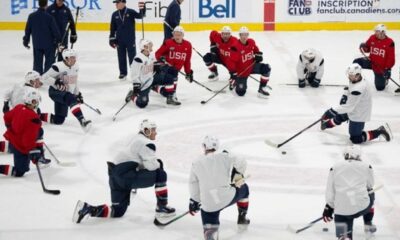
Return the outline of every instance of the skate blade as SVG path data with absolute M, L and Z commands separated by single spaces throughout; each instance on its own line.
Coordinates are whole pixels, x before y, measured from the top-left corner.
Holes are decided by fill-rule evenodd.
M 238 227 L 238 232 L 243 232 L 247 230 L 249 225 L 250 224 L 239 224 L 237 225 Z
M 267 95 L 264 95 L 259 93 L 258 92 L 257 97 L 263 99 L 267 99 L 271 96 Z
M 90 123 L 84 127 L 82 127 L 82 130 L 86 133 L 90 132 L 90 131 L 92 128 L 92 123 Z
M 75 207 L 73 215 L 72 220 L 74 223 L 77 223 L 79 216 L 79 210 L 83 208 L 84 204 L 84 202 L 80 200 L 79 199 Z
M 173 217 L 177 216 L 176 215 L 176 212 L 172 213 L 156 213 L 155 216 L 156 219 L 161 220 L 159 219 L 163 220 Z

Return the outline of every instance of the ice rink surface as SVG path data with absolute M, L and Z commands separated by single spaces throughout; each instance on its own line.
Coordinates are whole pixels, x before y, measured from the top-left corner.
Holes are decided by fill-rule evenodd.
M 41 239 L 45 240 L 84 239 L 163 239 L 174 240 L 203 239 L 200 216 L 187 216 L 163 229 L 159 229 L 153 225 L 155 202 L 154 190 L 150 188 L 138 191 L 124 217 L 119 219 L 88 219 L 77 225 L 70 220 L 77 200 L 83 200 L 95 205 L 110 203 L 106 161 L 112 160 L 118 148 L 119 141 L 137 132 L 139 123 L 147 117 L 158 123 L 157 155 L 163 160 L 168 173 L 169 203 L 180 213 L 187 210 L 189 196 L 187 183 L 191 164 L 202 152 L 201 143 L 204 136 L 208 134 L 219 136 L 223 148 L 248 160 L 248 183 L 251 189 L 249 215 L 251 223 L 247 231 L 238 232 L 236 224 L 236 207 L 227 208 L 221 213 L 220 239 L 334 239 L 334 224 L 319 223 L 314 227 L 300 234 L 293 234 L 286 230 L 288 225 L 298 228 L 321 216 L 325 201 L 324 192 L 329 169 L 336 162 L 343 161 L 342 152 L 350 143 L 347 133 L 347 124 L 322 132 L 315 126 L 278 150 L 264 144 L 265 139 L 280 143 L 319 118 L 325 110 L 338 104 L 344 87 L 297 88 L 286 84 L 297 83 L 295 68 L 299 53 L 306 48 L 313 47 L 321 51 L 325 59 L 325 73 L 321 84 L 347 85 L 345 70 L 355 57 L 361 57 L 357 46 L 369 37 L 372 31 L 328 32 L 259 32 L 251 34 L 264 54 L 264 60 L 272 66 L 270 85 L 273 89 L 269 99 L 257 98 L 258 82 L 248 79 L 248 91 L 245 97 L 238 97 L 228 91 L 219 95 L 204 106 L 199 103 L 213 94 L 194 83 L 190 84 L 180 75 L 177 95 L 182 104 L 179 108 L 167 107 L 162 96 L 151 93 L 149 106 L 142 111 L 131 103 L 119 114 L 116 121 L 112 122 L 112 116 L 122 105 L 131 83 L 118 81 L 117 52 L 108 46 L 108 32 L 80 32 L 76 48 L 80 67 L 79 84 L 86 102 L 98 108 L 104 113 L 100 116 L 82 105 L 86 118 L 94 121 L 91 132 L 84 134 L 76 119 L 70 114 L 63 126 L 44 125 L 46 143 L 61 161 L 72 161 L 77 163 L 76 167 L 61 167 L 53 161 L 50 167 L 42 170 L 45 183 L 49 189 L 61 189 L 61 195 L 54 196 L 43 193 L 35 168 L 31 164 L 31 171 L 20 179 L 0 177 L 0 239 Z M 366 129 L 376 128 L 385 122 L 389 123 L 395 137 L 392 142 L 376 141 L 362 145 L 363 160 L 371 163 L 375 170 L 377 184 L 384 184 L 384 188 L 376 194 L 376 212 L 374 222 L 378 228 L 376 239 L 389 240 L 400 239 L 400 150 L 399 145 L 400 123 L 399 96 L 394 96 L 395 85 L 390 82 L 386 91 L 378 92 L 374 91 L 372 120 L 366 124 Z M 0 88 L 2 93 L 13 84 L 22 82 L 26 72 L 32 69 L 32 51 L 22 47 L 22 31 L 0 31 L 1 73 Z M 209 73 L 202 60 L 197 54 L 193 52 L 192 63 L 194 79 L 217 91 L 226 85 L 229 76 L 225 69 L 220 67 L 220 81 L 208 82 L 207 77 Z M 199 52 L 204 54 L 209 50 L 208 31 L 200 32 L 188 32 L 185 36 Z M 53 104 L 45 87 L 40 90 L 42 94 L 42 112 L 53 112 Z M 145 33 L 146 37 L 153 41 L 155 50 L 160 46 L 163 36 L 157 32 Z M 354 239 L 365 239 L 361 218 L 355 222 Z M 12 162 L 12 155 L 0 155 L 0 164 Z M 392 70 L 392 79 L 399 81 L 399 63 Z M 400 38 L 400 31 L 389 31 L 389 36 L 397 42 Z M 371 71 L 364 71 L 370 85 L 374 89 Z M 0 132 L 4 133 L 5 127 L 1 123 Z M 322 232 L 323 227 L 329 228 L 329 232 Z M 281 150 L 287 151 L 286 155 L 281 155 Z M 136 38 L 142 38 L 139 31 Z

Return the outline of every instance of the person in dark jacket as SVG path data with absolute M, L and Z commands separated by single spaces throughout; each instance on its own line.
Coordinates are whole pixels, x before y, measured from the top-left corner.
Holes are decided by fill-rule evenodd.
M 114 0 L 113 3 L 115 3 L 117 10 L 112 15 L 110 27 L 110 31 L 109 44 L 112 48 L 117 48 L 118 55 L 119 69 L 120 73 L 119 78 L 121 80 L 126 80 L 127 72 L 127 54 L 129 59 L 129 65 L 131 64 L 136 54 L 135 37 L 135 19 L 142 19 L 145 15 L 145 3 L 140 0 L 138 4 L 140 13 L 132 9 L 126 7 L 126 0 Z
M 65 37 L 60 41 L 62 41 L 61 45 L 66 49 L 68 48 L 68 30 L 66 31 L 67 24 L 69 23 L 69 25 L 68 29 L 71 30 L 71 35 L 69 39 L 71 44 L 74 44 L 77 40 L 77 35 L 75 23 L 70 9 L 64 4 L 64 0 L 55 0 L 53 4 L 49 6 L 46 10 L 46 12 L 53 16 L 55 20 L 59 30 L 61 37 Z M 58 61 L 62 61 L 62 55 L 58 53 Z
M 55 61 L 55 50 L 57 45 L 61 39 L 60 33 L 58 29 L 55 21 L 51 15 L 47 13 L 45 9 L 47 6 L 48 0 L 39 0 L 39 9 L 29 15 L 25 30 L 25 34 L 23 38 L 23 45 L 28 49 L 30 48 L 29 44 L 30 40 L 30 36 L 32 35 L 33 49 L 34 62 L 33 63 L 33 69 L 41 74 L 47 71 Z M 43 68 L 43 56 L 45 59 L 45 63 Z
M 167 10 L 164 21 L 164 41 L 168 39 L 172 38 L 172 33 L 176 26 L 180 25 L 181 15 L 181 10 L 180 6 L 184 0 L 173 0 L 168 7 Z

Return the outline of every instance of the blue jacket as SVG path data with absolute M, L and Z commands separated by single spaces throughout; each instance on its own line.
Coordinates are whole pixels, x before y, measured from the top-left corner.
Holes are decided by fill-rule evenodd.
M 29 15 L 25 30 L 25 34 L 22 40 L 29 43 L 31 34 L 32 36 L 33 48 L 38 49 L 43 49 L 54 48 L 61 40 L 60 33 L 53 18 L 50 14 L 46 13 L 45 9 L 41 8 L 34 12 Z
M 132 9 L 124 7 L 124 9 L 115 11 L 112 15 L 110 27 L 110 38 L 116 38 L 118 44 L 123 43 L 127 45 L 131 45 L 135 44 L 135 19 L 142 19 L 145 13 L 139 13 Z
M 63 37 L 65 33 L 65 29 L 68 23 L 69 21 L 70 25 L 69 29 L 71 29 L 71 33 L 72 35 L 76 35 L 76 30 L 74 20 L 70 9 L 64 4 L 60 7 L 57 6 L 55 2 L 53 4 L 49 6 L 46 10 L 46 12 L 53 16 L 58 27 L 58 28 L 62 38 Z M 67 34 L 64 40 L 64 46 L 68 39 L 68 31 Z
M 172 28 L 172 29 L 164 23 L 164 35 L 165 39 L 171 38 L 173 29 L 180 24 L 181 16 L 181 10 L 180 5 L 177 0 L 173 0 L 168 7 L 167 10 L 164 21 L 168 23 Z

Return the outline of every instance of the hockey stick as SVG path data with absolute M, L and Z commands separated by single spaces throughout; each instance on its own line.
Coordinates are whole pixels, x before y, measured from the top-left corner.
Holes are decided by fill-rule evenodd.
M 372 62 L 370 58 L 366 54 L 362 48 L 360 48 L 360 51 L 365 58 L 370 59 L 368 60 L 372 63 L 371 64 L 376 66 L 380 69 L 382 70 L 383 69 L 379 64 Z M 400 84 L 399 84 L 390 77 L 388 79 L 392 81 L 393 83 L 399 87 L 400 87 Z
M 290 232 L 298 234 L 299 233 L 311 227 L 316 223 L 322 220 L 323 218 L 324 217 L 319 217 L 321 218 L 316 219 L 313 221 L 307 224 L 306 226 L 299 229 L 295 229 L 289 225 L 288 226 L 287 228 Z M 368 194 L 370 194 L 374 193 L 379 190 L 383 187 L 383 184 L 380 184 L 373 188 L 372 190 L 368 191 Z
M 126 102 L 125 102 L 121 108 L 115 113 L 112 119 L 112 121 L 115 121 L 117 116 L 119 113 L 120 112 L 121 112 L 124 107 L 125 109 L 125 107 L 129 102 L 130 101 Z
M 215 94 L 215 91 L 209 88 L 203 84 L 199 82 L 194 79 L 193 78 L 193 82 L 202 87 L 211 92 L 214 92 Z M 179 71 L 180 74 L 186 77 L 186 74 L 181 71 Z
M 331 87 L 346 87 L 349 85 L 334 84 L 321 84 L 318 86 Z M 288 84 L 284 84 L 282 85 L 293 86 L 298 86 L 298 84 L 290 83 L 286 83 Z
M 226 84 L 223 88 L 218 91 L 212 96 L 209 99 L 201 101 L 201 104 L 205 104 L 209 102 L 211 100 L 216 96 L 225 90 L 225 88 L 227 88 L 230 84 L 230 82 L 227 83 L 229 84 Z M 237 75 L 241 75 L 242 74 L 255 64 L 255 62 L 252 63 L 252 64 L 247 67 L 239 74 Z
M 180 219 L 190 213 L 188 212 L 190 211 L 187 211 L 185 212 L 180 215 L 179 215 L 168 221 L 163 223 L 161 222 L 156 218 L 155 218 L 153 223 L 157 226 L 160 227 L 164 227 Z
M 40 179 L 41 185 L 43 189 L 44 192 L 49 194 L 58 195 L 60 194 L 60 190 L 50 190 L 45 187 L 41 173 L 41 171 L 38 165 L 38 163 L 35 163 L 36 168 Z
M 257 82 L 260 83 L 260 81 L 251 75 L 248 76 Z M 272 89 L 273 88 L 268 85 L 265 86 L 270 89 L 271 91 Z
M 76 163 L 74 162 L 63 162 L 59 161 L 59 160 L 55 155 L 50 149 L 45 142 L 44 145 L 47 150 L 52 156 L 55 160 L 58 165 L 66 167 L 72 167 L 76 165 Z
M 59 49 L 59 45 L 60 47 L 63 43 L 65 39 L 69 29 L 70 23 L 69 21 L 66 26 L 65 31 L 60 43 L 58 44 L 55 55 L 55 57 L 56 59 L 59 53 L 60 53 Z
M 267 139 L 264 142 L 268 145 L 277 148 L 279 148 L 287 143 L 301 134 L 315 125 L 321 121 L 321 118 L 320 118 L 305 128 L 288 139 L 283 142 L 279 144 L 276 144 Z
M 144 18 L 146 15 L 144 13 L 144 8 L 143 11 L 141 12 L 142 14 L 141 23 L 142 27 L 141 31 L 142 29 L 142 39 L 144 39 Z M 144 3 L 144 7 L 145 9 L 146 7 L 146 2 L 142 2 Z
M 84 103 L 85 107 L 86 106 L 100 115 L 102 114 L 100 110 L 97 108 L 95 108 L 91 106 L 85 102 Z
M 78 18 L 80 9 L 79 5 L 76 10 L 75 26 L 75 30 L 76 32 L 76 27 L 78 22 Z M 73 49 L 74 43 L 71 44 L 71 49 Z

